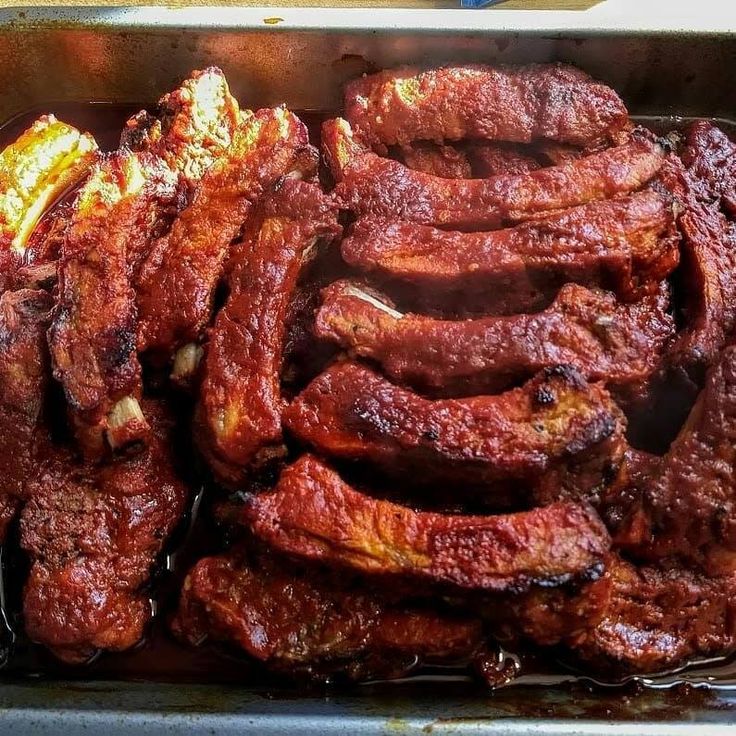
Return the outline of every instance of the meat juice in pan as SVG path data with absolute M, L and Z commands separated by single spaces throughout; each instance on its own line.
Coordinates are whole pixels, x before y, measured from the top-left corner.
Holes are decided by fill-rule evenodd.
M 21 587 L 27 571 L 22 557 L 5 548 L 0 559 L 5 573 L 0 588 L 0 666 L 9 677 L 20 677 L 38 675 L 78 679 L 143 679 L 166 682 L 201 682 L 203 672 L 207 672 L 208 682 L 265 684 L 265 688 L 282 688 L 285 683 L 254 662 L 240 657 L 229 658 L 206 647 L 194 649 L 177 644 L 168 633 L 164 615 L 155 617 L 146 640 L 132 651 L 95 658 L 85 668 L 65 666 L 38 646 L 13 633 L 12 623 L 18 611 Z M 91 133 L 105 151 L 118 146 L 120 131 L 131 113 L 141 109 L 141 105 L 106 103 L 62 103 L 49 105 L 17 116 L 0 127 L 0 149 L 11 142 L 40 115 L 51 112 L 67 122 Z M 508 675 L 521 670 L 510 682 L 516 685 L 555 685 L 576 683 L 606 685 L 614 684 L 581 675 L 551 654 L 540 657 L 539 652 L 507 651 L 500 645 L 498 651 L 488 655 L 483 667 L 489 680 L 503 687 Z M 184 575 L 194 561 L 218 546 L 211 540 L 212 530 L 207 522 L 197 519 L 201 497 L 198 493 L 187 517 L 170 543 L 166 560 L 157 573 L 159 594 L 151 603 L 155 611 L 170 604 Z M 736 686 L 736 661 L 719 660 L 697 664 L 674 673 L 651 677 L 630 676 L 621 682 L 636 682 L 660 687 L 688 683 L 707 683 L 723 687 Z M 443 689 L 459 679 L 467 689 L 467 679 L 462 668 L 426 666 L 400 681 L 404 684 L 425 680 L 440 682 Z M 335 113 L 303 111 L 297 113 L 309 127 L 311 140 L 318 140 L 321 123 Z M 665 133 L 684 124 L 683 119 L 647 117 L 638 120 L 658 133 Z M 736 123 L 719 120 L 718 125 L 729 132 L 736 132 Z M 523 698 L 518 705 L 521 712 L 525 710 Z M 62 201 L 69 201 L 73 195 L 71 191 Z M 433 687 L 427 681 L 421 687 Z

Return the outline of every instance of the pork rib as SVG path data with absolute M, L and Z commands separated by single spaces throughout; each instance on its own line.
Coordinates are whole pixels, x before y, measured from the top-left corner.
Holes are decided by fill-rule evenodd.
M 284 406 L 280 386 L 286 319 L 302 266 L 319 238 L 328 240 L 338 235 L 337 210 L 317 185 L 288 179 L 275 194 L 271 195 L 248 224 L 243 240 L 235 246 L 231 261 L 235 264 L 229 278 L 230 293 L 225 305 L 217 316 L 208 341 L 196 421 L 198 443 L 218 479 L 225 484 L 237 487 L 249 472 L 283 453 L 281 414 Z
M 0 543 L 2 543 L 5 531 L 19 503 L 27 497 L 27 484 L 35 472 L 40 449 L 45 446 L 47 435 L 42 422 L 42 416 L 49 378 L 49 363 L 46 335 L 52 304 L 51 296 L 43 291 L 22 290 L 15 292 L 6 292 L 0 296 L 0 462 L 2 469 L 0 476 L 0 503 L 5 509 L 0 515 L 6 520 L 0 523 Z
M 403 144 L 416 140 L 442 141 L 475 138 L 517 142 L 530 142 L 539 138 L 579 145 L 590 145 L 602 140 L 610 139 L 629 125 L 628 113 L 622 101 L 614 91 L 574 67 L 558 64 L 533 65 L 512 67 L 467 64 L 420 71 L 410 68 L 384 71 L 355 80 L 345 87 L 345 118 L 372 144 Z
M 138 346 L 141 351 L 150 351 L 154 360 L 168 362 L 179 347 L 197 341 L 209 320 L 215 290 L 230 246 L 260 196 L 283 177 L 289 175 L 311 175 L 315 169 L 314 153 L 309 146 L 307 129 L 299 119 L 284 108 L 262 110 L 244 120 L 234 133 L 233 141 L 227 152 L 206 172 L 191 203 L 176 219 L 169 233 L 154 244 L 150 255 L 142 268 L 138 291 L 140 318 Z
M 295 577 L 294 569 L 265 556 L 254 560 L 238 550 L 226 556 L 205 558 L 197 563 L 185 581 L 179 609 L 171 627 L 179 638 L 195 646 L 206 640 L 236 644 L 251 656 L 264 662 L 271 668 L 293 674 L 302 672 L 317 678 L 343 673 L 351 679 L 401 676 L 424 660 L 437 661 L 455 660 L 468 657 L 478 648 L 483 638 L 479 620 L 465 616 L 455 616 L 416 607 L 408 607 L 338 581 L 337 577 L 310 570 Z
M 501 486 L 490 496 L 502 504 L 504 492 L 519 500 L 519 484 L 539 490 L 553 484 L 561 494 L 586 495 L 602 484 L 622 457 L 625 420 L 608 394 L 599 386 L 588 386 L 574 369 L 567 367 L 548 368 L 521 388 L 500 395 L 432 401 L 392 384 L 358 363 L 336 363 L 312 382 L 283 413 L 286 425 L 295 436 L 326 454 L 341 458 L 374 462 L 392 472 L 420 470 L 424 477 L 439 481 Z
M 305 456 L 283 472 L 275 492 L 251 497 L 242 515 L 258 538 L 286 553 L 308 559 L 337 564 L 373 575 L 394 575 L 467 589 L 521 591 L 532 585 L 556 585 L 572 579 L 588 579 L 600 576 L 609 542 L 607 530 L 591 507 L 566 501 L 523 513 L 495 516 L 454 516 L 414 511 L 390 502 L 372 499 L 351 488 L 336 473 L 313 456 Z
M 666 347 L 675 332 L 674 321 L 669 313 L 669 289 L 663 287 L 660 293 L 632 304 L 621 304 L 608 292 L 594 291 L 572 284 L 565 285 L 551 306 L 541 313 L 456 321 L 440 320 L 413 314 L 400 314 L 353 282 L 341 281 L 333 284 L 323 292 L 323 303 L 317 315 L 315 329 L 317 336 L 335 341 L 353 355 L 377 361 L 390 378 L 432 394 L 447 396 L 497 392 L 530 377 L 544 368 L 561 364 L 573 365 L 587 380 L 602 381 L 611 389 L 629 391 L 646 382 L 658 368 Z
M 442 178 L 467 179 L 472 177 L 471 165 L 462 149 L 447 145 L 437 145 L 429 143 L 417 143 L 401 147 L 401 160 L 410 169 L 427 173 Z
M 631 299 L 653 290 L 676 267 L 679 256 L 679 239 L 676 233 L 672 202 L 664 195 L 648 191 L 615 200 L 591 203 L 506 229 L 484 233 L 448 232 L 424 225 L 365 217 L 358 220 L 340 248 L 346 262 L 384 281 L 397 284 L 415 300 L 449 304 L 477 301 L 485 312 L 506 313 L 535 310 L 547 305 L 561 285 L 569 281 L 612 289 L 624 298 Z
M 526 220 L 548 212 L 635 191 L 656 175 L 664 159 L 663 149 L 646 136 L 635 133 L 623 144 L 560 166 L 545 168 L 519 175 L 504 175 L 478 180 L 459 180 L 443 179 L 409 169 L 399 162 L 381 157 L 365 148 L 355 139 L 348 123 L 340 118 L 324 122 L 322 136 L 325 155 L 337 184 L 335 193 L 342 207 L 360 215 L 367 214 L 462 230 L 497 228 L 505 223 Z
M 161 404 L 145 400 L 142 407 L 153 424 L 151 441 L 144 451 L 131 458 L 119 458 L 104 467 L 76 464 L 71 452 L 58 448 L 44 461 L 30 488 L 30 498 L 21 515 L 21 544 L 31 557 L 32 566 L 24 591 L 24 615 L 26 630 L 31 639 L 50 648 L 56 656 L 68 662 L 83 662 L 99 649 L 118 651 L 130 648 L 140 640 L 152 611 L 146 587 L 154 562 L 185 508 L 189 491 L 174 467 L 173 420 Z

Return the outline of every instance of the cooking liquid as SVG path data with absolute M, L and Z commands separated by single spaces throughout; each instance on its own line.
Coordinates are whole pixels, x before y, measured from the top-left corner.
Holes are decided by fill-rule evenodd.
M 17 529 L 13 530 L 0 557 L 3 573 L 0 583 L 0 679 L 34 677 L 69 680 L 104 680 L 236 684 L 257 689 L 268 697 L 288 697 L 315 690 L 315 685 L 294 683 L 269 673 L 262 665 L 244 656 L 233 655 L 233 646 L 227 652 L 211 647 L 190 648 L 177 643 L 168 631 L 167 619 L 176 606 L 177 592 L 187 571 L 198 558 L 222 551 L 222 531 L 214 528 L 207 513 L 200 514 L 201 493 L 194 499 L 190 513 L 172 540 L 152 584 L 157 596 L 151 602 L 155 615 L 146 639 L 130 652 L 104 653 L 82 666 L 65 666 L 43 648 L 28 641 L 22 632 L 21 609 L 22 586 L 27 574 L 27 561 L 17 545 Z M 651 719 L 672 717 L 671 705 L 714 707 L 732 707 L 716 699 L 716 690 L 736 689 L 736 657 L 695 663 L 675 672 L 653 676 L 637 676 L 618 681 L 599 680 L 583 674 L 557 656 L 557 652 L 540 649 L 509 652 L 501 647 L 489 656 L 498 669 L 513 667 L 519 674 L 496 687 L 504 690 L 503 703 L 508 702 L 510 714 L 532 717 L 560 716 L 562 705 L 549 712 L 550 705 L 541 707 L 518 686 L 565 687 L 581 693 L 574 715 L 578 717 L 624 718 L 630 716 L 626 708 L 630 694 L 650 688 L 670 690 L 665 701 L 655 701 L 664 710 L 647 714 Z M 59 119 L 93 134 L 103 152 L 116 149 L 126 119 L 141 108 L 141 104 L 93 103 L 53 103 L 17 116 L 0 127 L 0 148 L 10 143 L 40 115 L 52 113 Z M 399 686 L 408 690 L 437 691 L 438 697 L 449 697 L 452 693 L 487 692 L 487 686 L 469 675 L 468 667 L 422 666 L 407 677 L 387 683 L 368 683 L 357 687 L 368 694 Z M 683 125 L 684 119 L 647 117 L 640 122 L 662 134 Z M 331 115 L 304 110 L 298 114 L 308 124 L 312 141 L 318 141 L 320 123 Z M 719 120 L 718 125 L 734 130 L 735 124 Z M 633 702 L 641 704 L 648 698 L 644 692 Z M 594 688 L 596 698 L 584 698 Z M 501 705 L 499 692 L 493 706 Z

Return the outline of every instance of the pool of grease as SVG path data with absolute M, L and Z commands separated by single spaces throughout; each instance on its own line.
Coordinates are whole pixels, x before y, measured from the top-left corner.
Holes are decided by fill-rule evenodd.
M 23 635 L 20 615 L 22 587 L 28 565 L 17 544 L 17 529 L 12 530 L 0 560 L 3 573 L 0 583 L 0 682 L 21 682 L 29 678 L 90 683 L 108 681 L 236 685 L 246 687 L 266 698 L 288 698 L 335 692 L 346 687 L 340 683 L 314 684 L 289 682 L 267 672 L 264 667 L 250 659 L 204 646 L 194 650 L 178 644 L 168 632 L 167 619 L 176 603 L 176 595 L 186 571 L 198 557 L 222 550 L 221 531 L 212 524 L 210 512 L 200 513 L 199 493 L 156 575 L 152 605 L 155 615 L 147 636 L 135 649 L 120 654 L 104 653 L 82 666 L 65 666 Z M 651 721 L 680 718 L 684 712 L 736 707 L 718 696 L 718 691 L 736 690 L 736 656 L 692 664 L 675 672 L 607 681 L 584 675 L 554 654 L 536 649 L 532 652 L 498 650 L 498 667 L 516 671 L 518 675 L 499 685 L 492 707 L 508 711 L 508 716 L 598 718 L 617 721 L 639 716 Z M 142 105 L 99 102 L 95 103 L 52 103 L 17 116 L 0 127 L 0 147 L 7 146 L 41 114 L 53 113 L 62 120 L 94 135 L 103 151 L 116 149 L 125 120 Z M 351 686 L 350 692 L 384 700 L 390 692 L 398 698 L 445 698 L 487 695 L 487 685 L 469 675 L 467 667 L 424 667 L 399 680 Z M 647 117 L 640 121 L 661 134 L 681 127 L 687 120 L 677 117 Z M 313 140 L 318 140 L 320 124 L 328 114 L 304 110 L 298 114 L 308 123 Z M 529 698 L 528 687 L 543 688 L 546 693 L 561 692 L 559 703 L 552 694 L 541 698 Z M 734 133 L 736 122 L 718 120 L 718 124 Z M 450 725 L 454 720 L 450 718 L 436 725 Z

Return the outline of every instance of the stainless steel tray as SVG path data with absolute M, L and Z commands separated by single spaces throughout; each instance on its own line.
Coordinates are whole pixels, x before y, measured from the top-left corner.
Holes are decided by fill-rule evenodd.
M 736 66 L 736 11 L 724 2 L 667 3 L 670 13 L 658 14 L 663 0 L 641 0 L 638 12 L 619 17 L 604 10 L 588 13 L 539 13 L 436 11 L 356 11 L 237 8 L 64 8 L 0 10 L 0 122 L 35 107 L 53 111 L 54 103 L 73 101 L 141 102 L 155 99 L 193 69 L 215 63 L 225 70 L 237 96 L 249 107 L 287 102 L 294 109 L 336 110 L 339 105 L 339 91 L 344 80 L 377 67 L 458 60 L 509 62 L 560 60 L 572 62 L 614 85 L 637 115 L 735 117 L 736 89 L 731 80 Z M 133 733 L 396 734 L 423 733 L 546 734 L 720 734 L 736 727 L 736 693 L 725 689 L 694 690 L 588 691 L 581 687 L 516 687 L 490 694 L 461 681 L 444 680 L 358 687 L 344 694 L 309 696 L 207 685 L 208 672 L 202 672 L 202 685 L 54 681 L 43 679 L 12 681 L 0 674 L 0 734 L 64 733 L 68 736 L 104 732 L 111 736 Z

